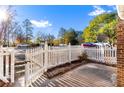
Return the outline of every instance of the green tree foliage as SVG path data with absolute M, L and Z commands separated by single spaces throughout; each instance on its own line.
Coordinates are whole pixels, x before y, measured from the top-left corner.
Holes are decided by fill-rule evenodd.
M 104 37 L 101 37 L 104 35 L 108 37 L 109 39 L 107 41 L 112 43 L 114 43 L 116 38 L 115 39 L 116 35 L 115 36 L 116 27 L 115 29 L 117 22 L 117 14 L 115 13 L 106 13 L 99 15 L 94 18 L 94 19 L 90 21 L 89 26 L 86 27 L 83 32 L 82 37 L 84 40 L 84 42 L 97 42 L 99 41 L 98 39 L 102 38 Z M 102 41 L 102 39 L 100 40 L 102 42 L 106 41 L 106 40 L 103 39 L 104 40 Z M 112 34 L 111 36 L 110 35 L 111 34 Z M 102 36 L 100 36 L 101 34 Z M 110 37 L 112 36 L 114 37 Z M 108 34 L 109 33 L 109 36 Z M 111 38 L 111 41 L 110 39 Z
M 65 28 L 61 27 L 58 34 L 59 39 L 59 43 L 64 44 L 65 43 L 65 39 L 64 38 L 66 32 L 67 34 L 67 30 Z
M 54 39 L 53 42 L 54 47 L 55 46 L 59 46 L 59 42 L 60 44 L 59 39 Z
M 37 44 L 41 44 L 42 42 L 41 38 L 40 37 L 36 37 L 36 39 L 35 43 Z
M 96 42 L 96 33 L 91 31 L 89 27 L 86 27 L 83 33 L 82 37 L 84 40 L 84 42 Z
M 77 31 L 77 40 L 80 45 L 83 41 L 82 34 L 84 33 L 81 31 Z
M 105 25 L 104 24 L 103 31 L 104 29 L 103 33 L 108 37 L 108 41 L 110 44 L 111 45 L 115 43 L 116 43 L 116 38 L 117 40 L 116 34 L 117 36 L 116 27 L 117 22 L 118 21 L 114 20 L 109 23 Z
M 76 29 L 70 28 L 68 29 L 60 28 L 59 35 L 59 41 L 60 39 L 59 43 L 63 44 L 67 44 L 72 43 L 70 44 L 75 45 L 81 43 L 81 34 L 83 34 L 79 31 L 74 30 Z
M 48 45 L 51 45 L 52 47 L 53 43 L 54 39 L 55 39 L 54 35 L 48 34 L 47 37 Z
M 66 44 L 72 43 L 70 44 L 74 45 L 78 44 L 77 38 L 77 34 L 75 30 L 73 28 L 69 28 L 71 29 L 67 29 L 69 30 L 66 32 L 64 37 L 65 39 Z
M 58 34 L 58 37 L 63 37 L 67 31 L 66 30 L 65 28 L 61 27 Z

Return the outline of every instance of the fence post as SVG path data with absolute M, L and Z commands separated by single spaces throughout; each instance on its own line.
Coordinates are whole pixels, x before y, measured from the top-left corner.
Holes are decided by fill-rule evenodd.
M 30 67 L 29 69 L 30 63 L 28 61 L 25 66 L 25 87 L 28 87 L 28 85 L 29 79 L 28 81 L 29 77 L 29 73 Z
M 104 63 L 105 62 L 104 59 L 104 46 L 101 46 L 101 62 Z
M 69 63 L 71 63 L 71 46 L 70 42 L 68 46 L 69 50 Z
M 48 45 L 46 41 L 45 43 L 45 47 L 44 50 L 45 48 L 44 54 L 45 52 L 45 62 L 44 63 L 45 71 L 47 71 L 48 65 Z
M 3 57 L 3 49 L 1 45 L 0 49 L 0 53 L 1 51 L 0 56 L 0 76 L 2 76 L 4 75 L 3 70 L 4 65 L 3 64 L 3 60 L 4 62 Z M 0 78 L 1 78 L 2 77 L 0 77 Z
M 26 62 L 27 62 L 25 66 L 25 87 L 29 86 L 28 85 L 28 81 L 29 73 L 30 68 L 29 67 L 30 64 L 27 56 L 29 56 L 29 51 L 30 50 L 26 49 L 25 58 Z
M 5 55 L 5 70 L 6 68 L 5 73 L 5 75 L 8 79 L 9 77 L 9 56 L 10 54 L 9 55 Z M 8 52 L 8 47 L 6 50 L 6 53 L 10 53 Z
M 15 70 L 14 65 L 15 61 L 15 57 L 14 48 L 12 53 L 11 51 L 11 82 L 14 83 L 14 78 L 15 74 L 14 71 L 15 73 L 14 68 Z

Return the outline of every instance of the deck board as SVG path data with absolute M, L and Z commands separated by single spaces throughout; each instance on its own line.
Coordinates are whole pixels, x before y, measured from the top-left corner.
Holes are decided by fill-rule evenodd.
M 37 88 L 38 87 L 113 87 L 114 85 L 112 84 L 111 75 L 114 73 L 116 73 L 116 67 L 112 67 L 99 64 L 90 63 L 83 65 L 68 72 L 62 75 L 61 75 L 49 80 L 49 79 L 44 81 L 44 82 L 42 80 L 41 83 L 42 81 L 43 83 L 42 84 L 40 83 L 40 85 L 38 84 Z M 40 82 L 40 80 L 41 80 L 45 77 L 40 77 L 40 79 L 39 78 L 38 81 L 36 82 Z M 36 88 L 36 83 L 35 86 Z

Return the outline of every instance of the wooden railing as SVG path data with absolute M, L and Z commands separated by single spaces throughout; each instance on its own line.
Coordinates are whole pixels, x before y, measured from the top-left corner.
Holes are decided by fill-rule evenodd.
M 14 56 L 14 52 L 12 48 L 10 49 L 1 47 L 0 50 L 0 79 L 6 83 L 10 82 L 13 83 L 14 83 L 14 58 L 15 60 Z
M 117 64 L 117 54 L 116 56 L 117 52 L 117 48 L 115 47 L 103 47 L 99 46 L 97 47 L 84 47 L 84 49 L 87 55 L 88 55 L 88 59 L 103 63 L 112 64 Z
M 48 47 L 48 46 L 46 43 L 44 48 L 40 47 L 31 49 L 28 49 L 26 52 L 26 59 L 27 61 L 26 68 L 25 72 L 26 70 L 25 81 L 25 86 L 28 86 L 29 85 L 39 77 L 43 72 L 47 71 L 47 69 L 58 66 L 59 65 L 71 62 L 72 61 L 77 60 L 79 55 L 80 55 L 82 51 L 81 46 L 72 46 L 69 44 L 68 46 L 64 47 Z

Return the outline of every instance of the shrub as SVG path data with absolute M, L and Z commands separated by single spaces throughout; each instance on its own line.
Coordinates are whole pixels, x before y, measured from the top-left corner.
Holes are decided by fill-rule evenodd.
M 86 52 L 84 52 L 79 56 L 79 60 L 84 61 L 82 60 L 87 60 L 88 56 Z

